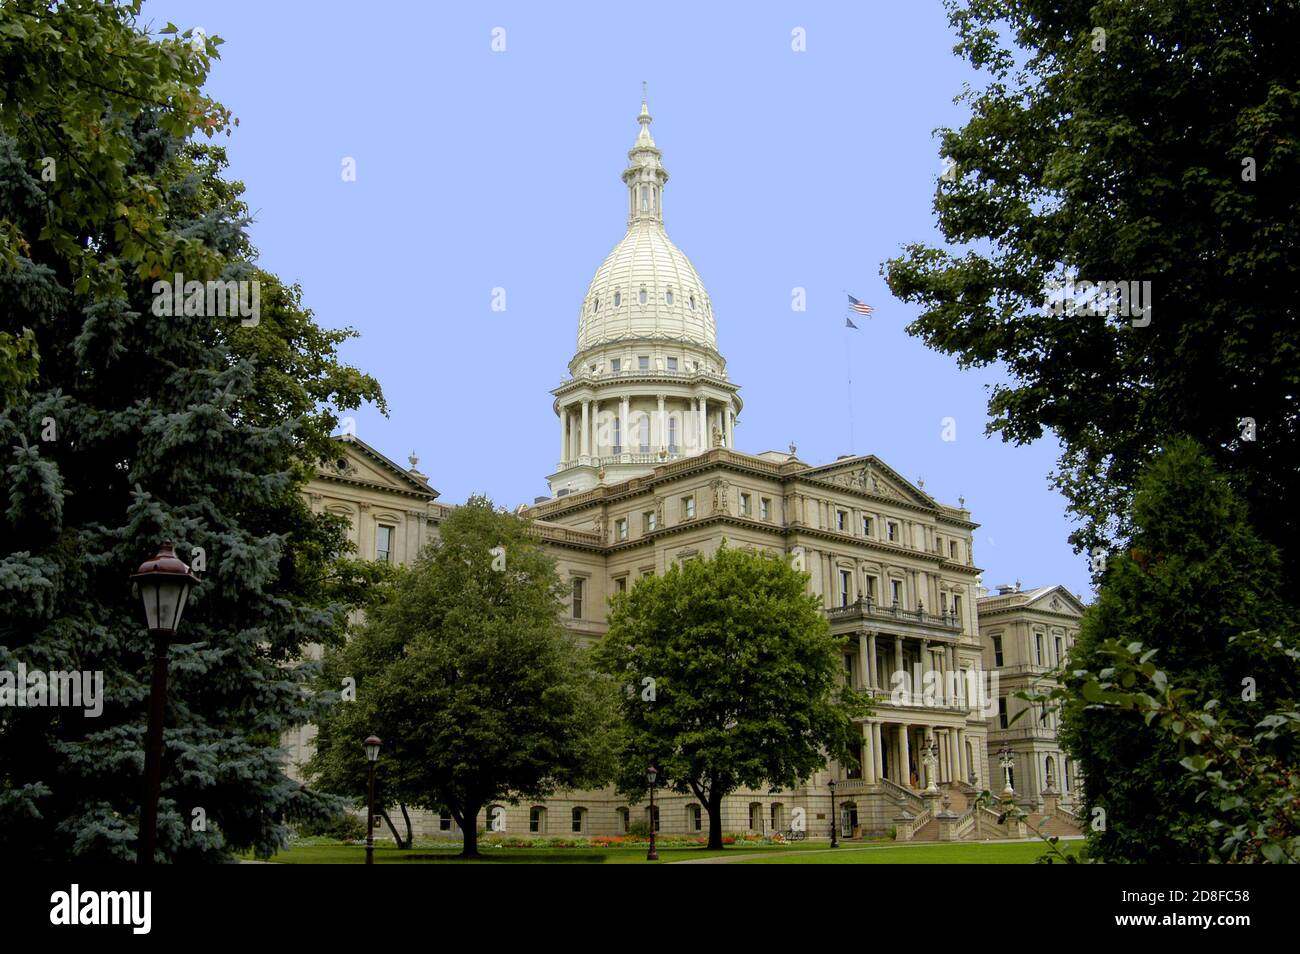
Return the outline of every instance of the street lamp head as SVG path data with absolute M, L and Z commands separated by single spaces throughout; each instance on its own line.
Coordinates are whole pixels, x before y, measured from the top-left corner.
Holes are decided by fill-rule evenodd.
M 835 790 L 837 782 L 832 778 L 828 783 L 829 787 L 832 792 Z
M 658 773 L 657 769 L 653 764 L 646 769 L 646 777 L 649 784 L 654 786 Z
M 138 571 L 130 577 L 134 589 L 144 604 L 148 628 L 151 632 L 174 636 L 178 628 L 187 602 L 189 591 L 198 581 L 188 566 L 177 557 L 172 543 L 168 541 L 162 544 L 156 554 L 140 566 Z
M 363 742 L 367 761 L 373 763 L 377 760 L 382 743 L 381 739 L 375 735 L 371 735 Z

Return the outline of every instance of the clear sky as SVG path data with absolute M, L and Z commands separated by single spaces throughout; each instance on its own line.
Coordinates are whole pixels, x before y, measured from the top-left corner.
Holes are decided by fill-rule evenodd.
M 903 332 L 916 310 L 889 297 L 879 266 L 909 241 L 939 242 L 931 203 L 940 166 L 933 129 L 964 121 L 952 98 L 976 75 L 952 53 L 954 38 L 939 0 L 873 0 L 865 3 L 627 4 L 270 2 L 266 0 L 148 0 L 145 22 L 201 28 L 226 40 L 208 87 L 242 122 L 227 145 L 233 176 L 246 182 L 262 266 L 304 286 L 305 300 L 324 326 L 352 325 L 362 333 L 343 357 L 380 378 L 392 410 L 388 420 L 370 408 L 357 414 L 356 435 L 401 463 L 413 449 L 444 503 L 481 491 L 510 508 L 547 492 L 545 478 L 555 465 L 559 431 L 550 396 L 573 353 L 580 305 L 593 272 L 627 228 L 622 170 L 636 134 L 642 80 L 647 81 L 654 136 L 671 177 L 663 198 L 667 232 L 698 269 L 714 303 L 720 350 L 746 404 L 735 431 L 738 450 L 755 453 L 796 442 L 801 459 L 817 465 L 845 453 L 873 453 L 945 503 L 964 495 L 976 522 L 975 557 L 987 586 L 1023 579 L 1025 588 L 1059 582 L 1090 599 L 1086 559 L 1070 551 L 1063 499 L 1047 483 L 1059 449 L 1053 439 L 1019 448 L 985 437 L 987 391 L 999 369 L 965 370 Z M 855 332 L 845 330 L 845 290 L 877 309 Z M 795 287 L 807 289 L 807 311 L 791 309 Z M 506 289 L 506 311 L 490 308 L 496 287 Z M 942 440 L 945 417 L 956 419 L 956 441 Z M 343 181 L 343 159 L 355 159 L 356 181 Z M 493 51 L 494 29 L 504 30 L 505 51 Z M 795 29 L 804 30 L 806 51 L 793 50 Z

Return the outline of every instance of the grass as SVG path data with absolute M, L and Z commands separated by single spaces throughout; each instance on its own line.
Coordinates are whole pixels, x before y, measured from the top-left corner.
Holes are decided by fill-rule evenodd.
M 1041 841 L 1003 843 L 933 843 L 871 847 L 844 847 L 810 852 L 801 852 L 797 855 L 738 860 L 737 864 L 1031 864 L 1051 850 Z M 1077 854 L 1078 843 L 1063 841 L 1057 846 L 1067 854 Z
M 481 858 L 467 861 L 458 857 L 459 847 L 444 849 L 418 847 L 402 852 L 391 845 L 376 845 L 375 864 L 503 863 L 517 864 L 646 864 L 646 846 L 597 848 L 504 848 L 480 847 Z M 328 845 L 314 844 L 294 847 L 280 852 L 272 858 L 273 862 L 291 864 L 364 864 L 364 846 L 341 844 Z M 729 847 L 720 851 L 697 847 L 668 847 L 658 849 L 660 863 L 710 857 L 756 853 L 790 853 L 809 849 L 803 846 L 791 847 L 758 844 Z
M 847 845 L 831 850 L 823 842 L 780 846 L 760 843 L 735 845 L 719 851 L 698 847 L 665 847 L 658 850 L 661 863 L 734 855 L 738 864 L 1031 864 L 1049 850 L 1042 842 L 1008 843 L 932 843 L 904 845 L 882 842 L 875 845 Z M 375 864 L 646 864 L 646 846 L 571 848 L 481 848 L 482 858 L 468 861 L 458 858 L 458 847 L 417 847 L 403 852 L 382 843 L 375 848 Z M 340 843 L 322 844 L 299 845 L 280 852 L 271 860 L 279 864 L 364 864 L 364 846 Z M 1061 842 L 1063 851 L 1076 852 L 1077 844 Z

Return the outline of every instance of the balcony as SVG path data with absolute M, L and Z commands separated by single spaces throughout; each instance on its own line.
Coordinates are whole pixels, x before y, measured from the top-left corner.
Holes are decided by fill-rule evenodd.
M 960 617 L 954 613 L 937 614 L 927 613 L 923 609 L 906 610 L 896 603 L 885 606 L 877 604 L 868 597 L 843 606 L 827 609 L 827 616 L 832 623 L 851 621 L 869 622 L 883 630 L 895 632 L 903 635 L 931 637 L 950 640 L 961 637 L 962 629 Z

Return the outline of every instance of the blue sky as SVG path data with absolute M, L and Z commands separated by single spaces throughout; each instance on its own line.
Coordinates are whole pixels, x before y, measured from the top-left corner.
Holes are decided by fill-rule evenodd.
M 911 241 L 939 242 L 931 204 L 940 163 L 932 130 L 964 121 L 952 98 L 976 75 L 951 52 L 954 40 L 939 0 L 823 5 L 756 3 L 730 10 L 702 3 L 580 4 L 269 3 L 262 0 L 148 0 L 145 22 L 201 28 L 226 40 L 208 87 L 242 122 L 225 146 L 257 219 L 251 231 L 265 268 L 300 284 L 320 323 L 359 329 L 343 357 L 380 378 L 392 409 L 388 420 L 369 408 L 357 415 L 357 436 L 401 462 L 412 450 L 447 503 L 480 491 L 511 507 L 544 493 L 559 439 L 550 396 L 573 352 L 580 304 L 593 272 L 626 229 L 622 168 L 636 134 L 642 80 L 648 83 L 654 135 L 671 178 L 664 196 L 667 233 L 694 263 L 712 297 L 721 349 L 746 403 L 735 433 L 738 450 L 755 453 L 796 442 L 801 459 L 820 464 L 846 452 L 874 453 L 945 503 L 963 495 L 977 522 L 975 553 L 986 583 L 1061 584 L 1089 596 L 1086 560 L 1069 549 L 1063 499 L 1047 483 L 1059 449 L 1052 439 L 1017 448 L 983 436 L 992 369 L 966 371 L 903 332 L 916 310 L 889 297 L 879 264 Z M 877 308 L 856 333 L 844 330 L 845 290 Z M 807 311 L 790 308 L 795 287 L 807 289 Z M 851 440 L 845 338 L 853 370 Z M 941 440 L 944 417 L 956 419 L 956 441 Z M 506 311 L 490 309 L 495 287 L 506 289 Z M 356 182 L 342 181 L 343 158 L 356 162 Z M 504 29 L 505 51 L 492 51 L 493 29 Z M 804 30 L 806 52 L 791 49 L 794 29 Z

